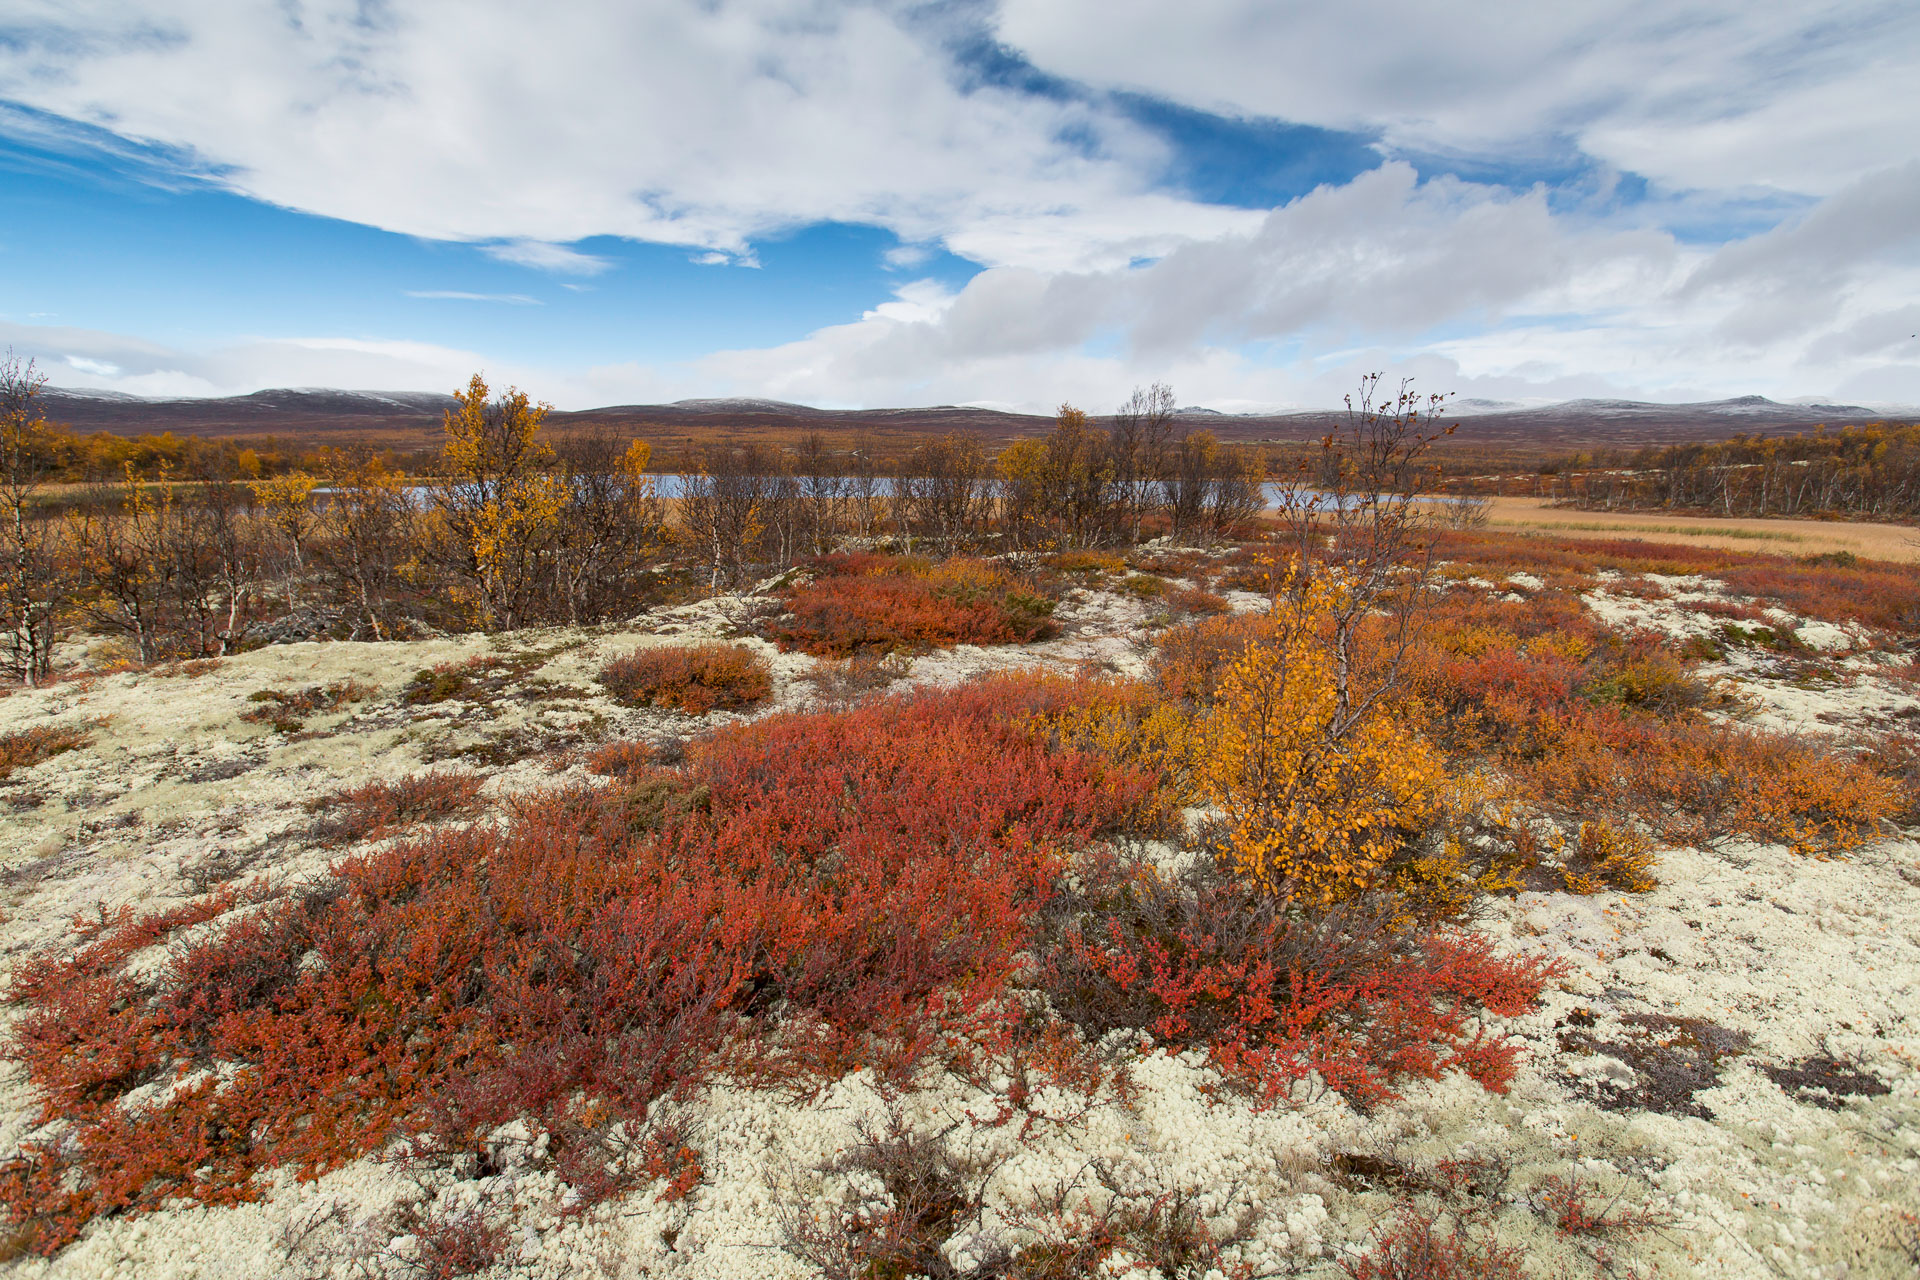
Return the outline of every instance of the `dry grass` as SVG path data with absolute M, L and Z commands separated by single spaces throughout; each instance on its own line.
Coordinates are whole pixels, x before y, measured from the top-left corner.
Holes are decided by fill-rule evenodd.
M 1920 560 L 1920 529 L 1896 524 L 1788 519 L 1730 519 L 1660 514 L 1654 523 L 1646 512 L 1599 512 L 1549 506 L 1546 499 L 1505 497 L 1492 499 L 1489 530 L 1516 530 L 1606 532 L 1658 542 L 1711 547 L 1751 548 L 1753 541 L 1791 542 L 1797 552 L 1847 552 L 1866 558 L 1912 563 Z

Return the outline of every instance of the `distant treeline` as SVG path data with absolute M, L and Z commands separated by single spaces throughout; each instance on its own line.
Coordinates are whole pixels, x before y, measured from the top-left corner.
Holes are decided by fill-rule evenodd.
M 49 482 L 75 482 L 125 476 L 129 470 L 138 478 L 155 478 L 163 474 L 179 479 L 204 481 L 264 478 L 297 469 L 313 470 L 320 466 L 323 450 L 289 447 L 274 439 L 212 439 L 163 433 L 126 437 L 103 432 L 81 435 L 48 423 L 22 443 L 26 462 Z
M 29 681 L 48 674 L 55 645 L 71 634 L 120 635 L 138 663 L 226 654 L 279 634 L 382 638 L 439 630 L 494 630 L 622 619 L 659 602 L 747 582 L 844 546 L 896 542 L 913 551 L 1035 553 L 1118 545 L 1170 531 L 1195 540 L 1228 535 L 1264 509 L 1262 459 L 1177 421 L 1171 389 L 1140 390 L 1105 427 L 1063 405 L 1050 433 L 989 454 L 977 436 L 956 435 L 920 444 L 889 477 L 868 450 L 831 450 L 816 436 L 787 449 L 716 442 L 700 450 L 669 502 L 649 471 L 649 445 L 606 431 L 550 438 L 545 410 L 517 391 L 495 397 L 476 376 L 446 420 L 444 445 L 425 472 L 404 472 L 390 453 L 368 447 L 320 449 L 300 455 L 185 437 L 77 437 L 48 427 L 38 412 L 39 377 L 16 361 L 0 363 L 0 668 Z
M 1920 519 L 1920 424 L 1878 424 L 1773 437 L 1740 435 L 1724 442 L 1670 446 L 1602 459 L 1585 454 L 1561 460 L 1545 493 L 1586 509 L 1662 509 L 1703 511 L 1732 516 L 1844 516 L 1896 520 Z

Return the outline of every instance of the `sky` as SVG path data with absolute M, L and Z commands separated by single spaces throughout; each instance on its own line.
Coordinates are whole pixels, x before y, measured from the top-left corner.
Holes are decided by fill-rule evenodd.
M 565 408 L 745 395 L 845 408 L 960 403 L 1045 411 L 1065 400 L 1106 412 L 1139 383 L 1169 381 L 1180 402 L 1230 411 L 1335 405 L 1370 370 L 1466 398 L 1535 401 L 1589 396 L 1684 401 L 1750 394 L 1889 407 L 1920 406 L 1920 13 L 1913 0 L 1481 0 L 1469 6 L 1418 0 L 948 0 L 932 4 L 808 0 L 170 0 L 0 0 L 0 341 L 63 386 L 158 396 L 228 395 L 287 385 L 449 392 L 477 371 Z

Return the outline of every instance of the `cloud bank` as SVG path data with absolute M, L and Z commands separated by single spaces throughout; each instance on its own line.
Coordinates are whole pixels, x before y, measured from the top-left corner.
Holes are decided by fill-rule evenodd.
M 1099 405 L 1138 380 L 1172 377 L 1185 399 L 1230 406 L 1328 402 L 1360 367 L 1418 370 L 1468 394 L 1800 395 L 1919 403 L 1920 123 L 1904 87 L 1920 67 L 1920 8 L 1898 3 L 1497 3 L 1461 10 L 1395 0 L 1329 6 L 1247 0 L 1022 0 L 937 6 L 797 0 L 580 4 L 534 11 L 502 1 L 184 0 L 161 9 L 109 0 L 18 0 L 0 22 L 0 126 L 140 148 L 171 172 L 273 205 L 475 248 L 494 259 L 575 283 L 617 270 L 594 236 L 683 246 L 695 261 L 750 266 L 764 237 L 830 221 L 885 229 L 887 267 L 910 276 L 938 247 L 981 266 L 965 283 L 915 280 L 863 313 L 775 344 L 666 363 L 643 350 L 615 363 L 515 365 L 510 346 L 470 351 L 393 333 L 240 335 L 193 350 L 133 335 L 14 324 L 13 340 L 77 384 L 187 394 L 297 383 L 444 389 L 474 366 L 513 370 L 561 404 L 738 392 L 844 405 L 989 400 L 1035 409 L 1071 397 Z M 1199 198 L 1174 179 L 1189 141 L 1128 109 L 1142 97 L 1203 112 L 1229 134 L 1238 122 L 1283 121 L 1345 131 L 1372 146 L 1378 165 L 1265 209 Z M 425 299 L 526 302 L 521 292 L 395 289 Z

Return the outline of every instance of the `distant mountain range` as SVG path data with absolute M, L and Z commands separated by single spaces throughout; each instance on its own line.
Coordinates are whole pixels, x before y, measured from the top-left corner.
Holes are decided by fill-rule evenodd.
M 450 395 L 289 387 L 224 398 L 144 398 L 121 393 L 48 387 L 43 394 L 46 415 L 78 431 L 132 435 L 167 431 L 211 437 L 274 436 L 295 440 L 376 438 L 393 443 L 426 443 L 438 433 L 443 413 L 456 403 Z M 1756 395 L 1684 404 L 1588 399 L 1542 404 L 1470 399 L 1450 402 L 1444 417 L 1460 420 L 1459 438 L 1484 445 L 1627 447 L 1717 439 L 1745 431 L 1791 432 L 1821 424 L 1840 425 L 1914 416 L 1855 405 L 1781 403 Z M 840 411 L 760 398 L 701 398 L 654 405 L 622 405 L 552 414 L 554 427 L 611 425 L 657 441 L 690 440 L 722 433 L 783 437 L 810 430 L 863 431 L 892 438 L 973 431 L 994 440 L 1031 436 L 1048 428 L 1049 418 L 969 405 Z M 1229 440 L 1309 440 L 1344 419 L 1338 409 L 1236 414 L 1188 405 L 1177 412 Z

